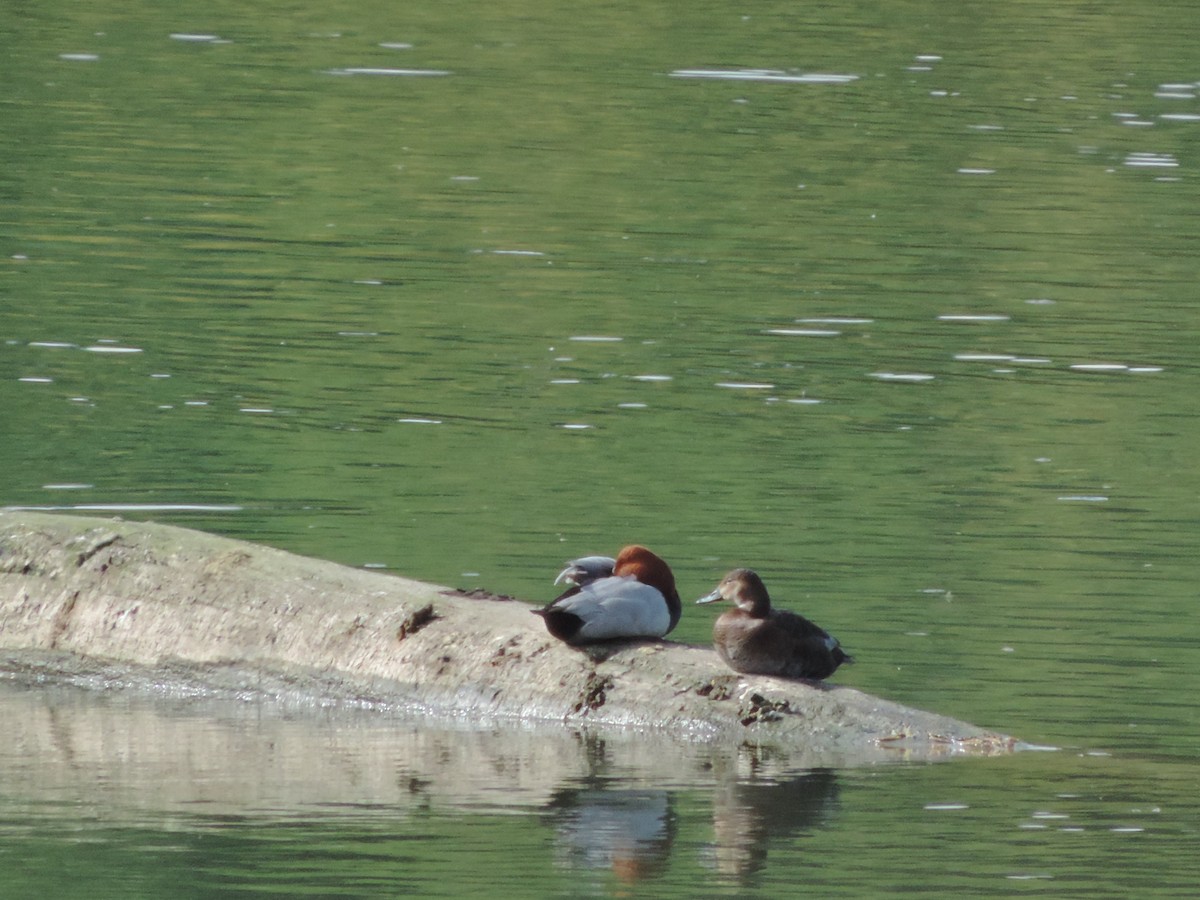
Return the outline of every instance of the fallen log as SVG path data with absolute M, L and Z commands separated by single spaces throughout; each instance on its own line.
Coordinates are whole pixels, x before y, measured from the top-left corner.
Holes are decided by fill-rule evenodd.
M 801 752 L 813 765 L 1005 752 L 1016 748 L 1014 739 L 954 719 L 905 707 L 846 686 L 733 674 L 710 649 L 666 641 L 628 641 L 573 649 L 549 636 L 525 603 L 297 556 L 271 548 L 167 525 L 9 510 L 0 512 L 0 672 L 24 680 L 57 679 L 104 686 L 136 686 L 375 705 L 442 717 L 494 722 L 520 720 L 651 731 L 681 738 L 763 745 Z

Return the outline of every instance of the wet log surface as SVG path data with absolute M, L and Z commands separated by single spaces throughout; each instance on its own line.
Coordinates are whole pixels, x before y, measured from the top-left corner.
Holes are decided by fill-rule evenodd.
M 0 515 L 0 673 L 14 680 L 71 682 L 90 686 L 282 699 L 304 703 L 373 705 L 440 718 L 489 723 L 565 723 L 579 727 L 652 732 L 676 738 L 764 746 L 795 752 L 812 764 L 863 764 L 888 759 L 1002 753 L 1017 747 L 1013 739 L 958 720 L 898 705 L 842 685 L 739 675 L 728 670 L 711 649 L 666 641 L 616 642 L 577 650 L 549 637 L 526 603 L 352 568 L 169 525 L 4 510 Z

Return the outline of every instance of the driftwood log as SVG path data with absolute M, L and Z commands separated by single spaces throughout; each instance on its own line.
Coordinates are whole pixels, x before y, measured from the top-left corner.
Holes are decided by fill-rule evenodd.
M 99 687 L 134 687 L 297 700 L 318 704 L 349 703 L 407 710 L 445 720 L 555 722 L 586 728 L 641 730 L 683 739 L 764 746 L 797 753 L 814 765 L 1009 752 L 1015 740 L 957 720 L 901 706 L 842 685 L 738 675 L 726 669 L 711 649 L 671 642 L 619 642 L 576 650 L 550 637 L 524 602 L 458 591 L 387 574 L 361 570 L 173 526 L 12 510 L 0 512 L 0 673 L 10 679 L 71 681 Z

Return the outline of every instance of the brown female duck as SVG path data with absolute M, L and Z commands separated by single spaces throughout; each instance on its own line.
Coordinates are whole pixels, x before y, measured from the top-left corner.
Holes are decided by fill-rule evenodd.
M 842 663 L 854 661 L 842 649 L 836 639 L 814 623 L 792 612 L 772 609 L 769 595 L 761 578 L 752 569 L 738 568 L 727 574 L 712 593 L 695 602 L 702 604 L 723 600 L 735 602 L 736 607 L 722 614 L 714 623 L 713 634 L 714 646 L 723 661 L 737 672 L 820 680 L 831 675 Z

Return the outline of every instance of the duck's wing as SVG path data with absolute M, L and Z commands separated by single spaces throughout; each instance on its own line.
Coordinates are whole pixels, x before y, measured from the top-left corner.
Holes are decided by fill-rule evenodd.
M 833 639 L 826 631 L 815 623 L 801 615 L 785 610 L 776 609 L 771 611 L 768 621 L 781 632 L 796 640 L 814 640 Z
M 770 627 L 762 630 L 770 633 L 770 639 L 781 655 L 785 655 L 789 661 L 785 668 L 785 673 L 793 677 L 810 678 L 824 678 L 829 676 L 844 662 L 853 660 L 841 649 L 838 640 L 822 628 L 804 617 L 784 610 L 776 610 L 768 620 Z
M 578 643 L 624 637 L 661 637 L 669 629 L 670 617 L 665 598 L 656 588 L 642 583 L 632 576 L 610 576 L 572 588 L 540 612 L 549 620 L 550 616 L 569 616 L 578 620 L 578 629 L 567 640 Z

